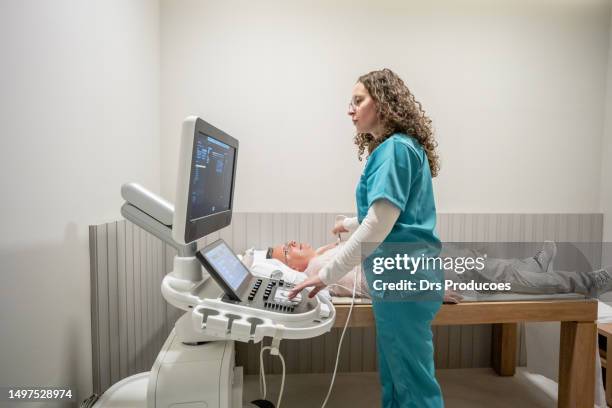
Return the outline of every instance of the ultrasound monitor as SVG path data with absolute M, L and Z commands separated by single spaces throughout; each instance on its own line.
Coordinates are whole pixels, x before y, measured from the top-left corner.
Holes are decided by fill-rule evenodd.
M 188 117 L 183 124 L 179 160 L 179 169 L 172 234 L 174 239 L 181 244 L 189 244 L 230 224 L 232 214 L 233 198 L 239 141 L 201 119 L 196 117 Z

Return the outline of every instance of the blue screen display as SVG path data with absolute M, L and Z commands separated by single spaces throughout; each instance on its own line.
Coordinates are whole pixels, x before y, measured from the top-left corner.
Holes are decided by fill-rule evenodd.
M 203 254 L 206 259 L 229 286 L 235 291 L 237 290 L 250 273 L 242 263 L 230 249 L 224 244 L 220 244 L 204 254 Z
M 200 132 L 195 138 L 194 142 L 189 202 L 189 220 L 192 222 L 204 217 L 230 209 L 232 188 L 232 181 L 234 170 L 235 149 L 228 145 Z

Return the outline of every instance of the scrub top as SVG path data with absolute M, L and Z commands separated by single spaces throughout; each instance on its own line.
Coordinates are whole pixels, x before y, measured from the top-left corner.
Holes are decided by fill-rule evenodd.
M 384 243 L 428 243 L 439 247 L 440 241 L 435 232 L 436 216 L 436 211 L 433 193 L 431 173 L 425 151 L 415 138 L 399 133 L 395 133 L 377 147 L 368 158 L 367 162 L 356 190 L 356 198 L 358 218 L 360 224 L 367 214 L 369 208 L 377 199 L 386 199 L 401 211 L 399 217 Z
M 424 150 L 414 138 L 403 134 L 394 134 L 382 143 L 370 154 L 356 191 L 358 217 L 360 224 L 367 214 L 369 208 L 377 199 L 386 199 L 401 211 L 399 216 L 390 233 L 380 246 L 365 261 L 363 270 L 369 285 L 376 325 L 378 360 L 383 408 L 442 408 L 444 404 L 440 387 L 435 377 L 431 323 L 442 302 L 443 290 L 418 290 L 414 293 L 408 291 L 372 290 L 374 280 L 399 281 L 405 278 L 416 280 L 425 279 L 430 282 L 441 282 L 439 271 L 418 270 L 414 276 L 404 270 L 388 270 L 378 275 L 372 272 L 369 262 L 376 256 L 388 256 L 398 252 L 410 252 L 418 248 L 417 256 L 424 252 L 429 256 L 438 256 L 440 242 L 435 232 L 436 214 L 429 164 Z

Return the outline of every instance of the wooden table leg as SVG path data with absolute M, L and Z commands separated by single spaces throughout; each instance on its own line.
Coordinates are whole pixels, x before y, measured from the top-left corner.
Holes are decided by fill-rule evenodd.
M 565 408 L 590 408 L 594 407 L 595 385 L 595 352 L 597 328 L 595 322 L 561 322 L 559 368 L 558 408 Z
M 501 376 L 512 376 L 515 374 L 517 354 L 517 323 L 501 323 L 497 324 L 493 324 L 492 341 L 492 365 L 497 374 Z
M 606 378 L 605 389 L 606 401 L 608 405 L 612 405 L 612 375 L 609 370 L 607 364 L 608 355 L 612 355 L 612 337 L 606 335 Z

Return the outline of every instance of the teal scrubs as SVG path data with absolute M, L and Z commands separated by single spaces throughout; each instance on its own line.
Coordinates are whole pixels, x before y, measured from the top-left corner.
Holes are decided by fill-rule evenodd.
M 366 267 L 364 262 L 364 270 L 373 300 L 373 310 L 376 322 L 379 374 L 382 390 L 382 404 L 384 408 L 416 407 L 420 408 L 443 407 L 442 393 L 435 377 L 431 323 L 442 302 L 442 292 L 438 290 L 438 296 L 428 297 L 423 300 L 390 300 L 376 296 L 372 292 L 372 281 L 382 276 L 373 274 L 371 268 Z M 366 217 L 369 208 L 376 200 L 385 199 L 402 211 L 388 236 L 377 251 L 389 244 L 402 243 L 406 249 L 421 245 L 426 248 L 439 247 L 440 242 L 435 232 L 436 214 L 429 163 L 424 150 L 414 138 L 398 133 L 388 138 L 374 150 L 368 159 L 356 190 L 356 197 L 359 223 Z M 406 270 L 399 273 L 407 274 Z

